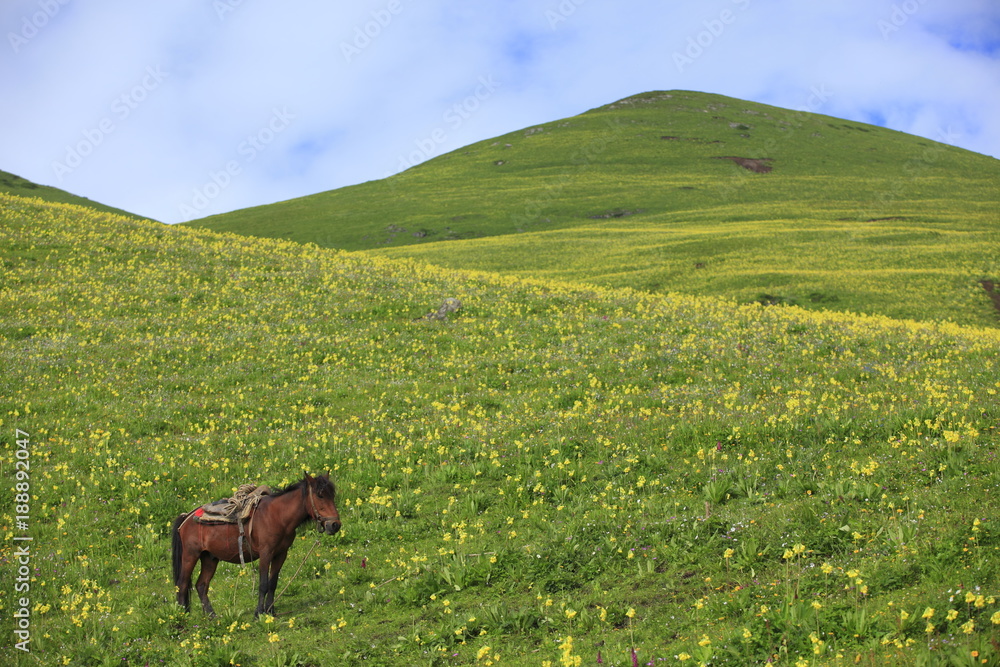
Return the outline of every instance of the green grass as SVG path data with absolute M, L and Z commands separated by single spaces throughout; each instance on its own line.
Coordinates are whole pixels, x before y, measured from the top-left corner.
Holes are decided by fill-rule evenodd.
M 4 441 L 0 517 L 6 538 L 0 552 L 0 614 L 11 620 L 25 594 L 30 605 L 31 654 L 17 652 L 9 623 L 2 658 L 22 664 L 507 665 L 632 664 L 632 649 L 642 664 L 975 664 L 1000 662 L 996 636 L 1000 615 L 999 409 L 1000 337 L 997 330 L 748 304 L 711 297 L 654 294 L 433 267 L 419 262 L 157 225 L 70 206 L 0 195 L 0 432 Z M 303 471 L 333 470 L 344 529 L 331 538 L 304 529 L 283 571 L 277 618 L 254 621 L 254 571 L 224 564 L 212 584 L 218 620 L 178 611 L 169 577 L 169 526 L 176 516 L 252 480 L 276 486 L 299 478 Z M 31 536 L 30 591 L 16 592 L 15 536 Z M 17 483 L 30 484 L 28 529 L 15 525 Z M 463 307 L 441 323 L 420 318 L 453 296 Z M 18 430 L 27 434 L 28 480 L 16 478 Z
M 950 319 L 967 325 L 996 326 L 999 317 L 980 281 L 1000 281 L 1000 162 L 992 158 L 879 127 L 707 94 L 677 91 L 640 95 L 575 116 L 470 145 L 389 178 L 280 203 L 214 216 L 190 223 L 196 227 L 286 239 L 351 250 L 375 250 L 390 257 L 413 257 L 445 267 L 494 271 L 666 293 L 725 296 L 745 303 L 768 297 L 812 309 L 830 309 L 922 319 Z M 721 157 L 770 158 L 771 173 L 755 173 Z

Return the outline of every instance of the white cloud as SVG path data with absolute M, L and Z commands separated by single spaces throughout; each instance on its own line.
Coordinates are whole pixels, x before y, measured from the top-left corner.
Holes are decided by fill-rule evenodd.
M 201 215 L 294 197 L 381 177 L 412 161 L 519 128 L 571 115 L 646 90 L 680 88 L 715 92 L 795 108 L 803 106 L 816 88 L 831 92 L 817 112 L 860 120 L 880 119 L 893 128 L 941 140 L 944 131 L 960 146 L 1000 157 L 1000 134 L 993 119 L 1000 102 L 1000 9 L 991 0 L 958 0 L 947 4 L 918 0 L 862 0 L 809 4 L 787 0 L 721 0 L 677 6 L 652 0 L 613 4 L 596 0 L 516 0 L 486 5 L 408 0 L 372 0 L 350 3 L 297 0 L 279 5 L 241 0 L 187 0 L 170 3 L 86 3 L 75 0 L 15 0 L 0 7 L 0 73 L 6 102 L 0 109 L 0 168 L 163 221 L 179 221 L 201 192 Z M 71 161 L 73 151 L 84 152 L 69 171 L 52 166 Z M 276 112 L 288 118 L 278 132 L 270 127 Z

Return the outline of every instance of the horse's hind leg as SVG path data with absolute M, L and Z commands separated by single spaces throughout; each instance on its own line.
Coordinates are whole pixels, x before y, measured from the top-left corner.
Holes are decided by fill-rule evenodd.
M 206 552 L 201 555 L 201 571 L 196 584 L 196 589 L 200 598 L 204 612 L 208 615 L 214 617 L 216 615 L 208 597 L 209 584 L 218 566 L 219 559 Z
M 195 563 L 197 562 L 197 557 L 184 551 L 180 565 L 178 577 L 175 583 L 177 590 L 177 602 L 186 611 L 190 611 L 190 598 L 191 578 Z
M 192 553 L 181 533 L 181 529 L 185 527 L 189 515 L 183 513 L 175 520 L 172 532 L 172 559 L 173 579 L 176 589 L 177 603 L 189 612 L 189 596 L 191 584 L 191 576 L 197 557 L 197 552 Z M 190 532 L 189 528 L 184 532 Z

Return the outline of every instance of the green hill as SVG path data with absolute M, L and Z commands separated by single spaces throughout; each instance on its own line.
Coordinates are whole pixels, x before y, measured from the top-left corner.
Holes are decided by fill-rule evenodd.
M 75 195 L 60 189 L 37 184 L 14 174 L 0 171 L 0 192 L 4 192 L 21 197 L 37 197 L 45 201 L 72 204 L 84 206 L 97 210 L 137 218 L 141 217 L 131 213 L 93 201 L 87 198 Z
M 1000 451 L 1000 332 L 941 323 L 918 323 L 677 295 L 668 296 L 449 269 L 292 243 L 168 227 L 77 207 L 0 195 L 0 426 L 6 482 L 1 485 L 0 615 L 13 620 L 1 651 L 3 664 L 370 665 L 710 664 L 969 664 L 970 655 L 996 665 L 1000 611 Z M 344 529 L 331 538 L 304 526 L 281 575 L 276 617 L 254 620 L 256 570 L 222 564 L 211 588 L 218 619 L 178 612 L 168 574 L 172 519 L 251 480 L 277 486 L 299 479 L 304 471 L 333 470 Z M 450 297 L 462 308 L 440 321 L 424 317 Z
M 888 314 L 895 317 L 951 320 L 968 324 L 997 325 L 997 313 L 984 286 L 1000 279 L 1000 161 L 925 139 L 861 123 L 706 94 L 678 91 L 641 94 L 582 114 L 477 143 L 433 159 L 387 179 L 194 221 L 199 227 L 349 249 L 376 249 L 390 257 L 417 257 L 442 266 L 479 269 L 653 291 L 726 296 L 744 302 L 794 303 L 804 307 Z

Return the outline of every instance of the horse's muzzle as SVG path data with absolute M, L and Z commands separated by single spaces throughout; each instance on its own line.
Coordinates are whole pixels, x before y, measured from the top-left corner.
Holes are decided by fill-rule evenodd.
M 326 519 L 321 521 L 317 521 L 317 527 L 320 532 L 331 535 L 335 534 L 341 529 L 341 521 L 334 519 Z

